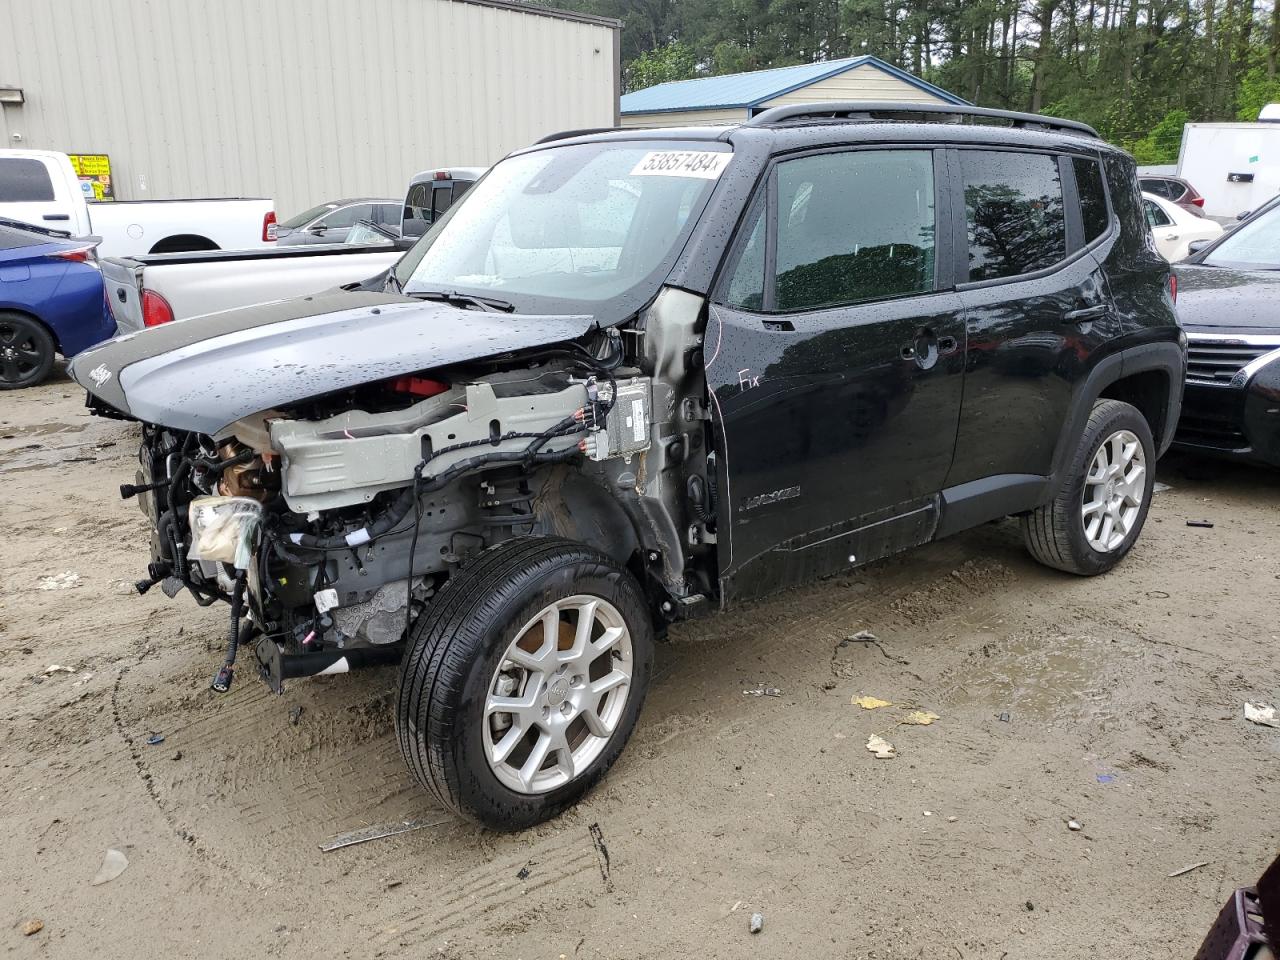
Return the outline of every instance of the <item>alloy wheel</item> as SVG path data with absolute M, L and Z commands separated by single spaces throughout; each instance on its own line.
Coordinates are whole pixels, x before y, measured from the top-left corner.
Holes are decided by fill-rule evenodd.
M 9 383 L 19 383 L 31 377 L 40 367 L 45 360 L 34 332 L 22 325 L 0 320 L 0 378 Z
M 599 597 L 576 595 L 549 604 L 520 629 L 500 661 L 486 694 L 483 731 L 485 755 L 494 773 L 506 787 L 523 794 L 540 794 L 562 787 L 584 772 L 606 747 L 623 714 L 631 689 L 633 658 L 631 634 L 619 610 Z
M 1081 513 L 1086 539 L 1091 547 L 1098 552 L 1107 553 L 1119 548 L 1140 516 L 1146 488 L 1146 464 L 1142 445 L 1138 437 L 1130 430 L 1120 430 L 1108 437 L 1097 450 L 1085 480 Z

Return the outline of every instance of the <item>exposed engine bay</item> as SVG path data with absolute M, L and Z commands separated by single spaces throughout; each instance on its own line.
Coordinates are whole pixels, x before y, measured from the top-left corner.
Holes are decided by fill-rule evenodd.
M 136 494 L 153 523 L 152 560 L 140 592 L 158 584 L 170 597 L 185 589 L 204 605 L 226 600 L 232 607 L 226 662 L 212 685 L 219 691 L 229 687 L 238 650 L 252 643 L 264 678 L 279 692 L 286 679 L 398 661 L 413 625 L 457 567 L 484 548 L 522 535 L 553 534 L 592 544 L 629 567 L 645 585 L 659 623 L 705 609 L 715 585 L 715 456 L 710 452 L 698 327 L 703 300 L 679 290 L 666 290 L 633 323 L 595 330 L 582 339 L 391 377 L 246 416 L 211 435 L 144 422 L 138 479 L 121 494 Z

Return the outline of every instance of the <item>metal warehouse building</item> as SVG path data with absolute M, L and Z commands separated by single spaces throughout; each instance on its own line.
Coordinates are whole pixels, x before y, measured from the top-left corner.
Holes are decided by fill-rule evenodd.
M 665 83 L 626 94 L 621 99 L 621 123 L 625 126 L 666 127 L 695 124 L 740 122 L 770 107 L 796 103 L 847 101 L 851 100 L 967 104 L 963 99 L 873 56 L 861 56 L 823 62 Z
M 271 196 L 283 218 L 322 200 L 361 195 L 399 197 L 413 173 L 434 166 L 491 164 L 507 152 L 555 130 L 615 125 L 619 93 L 618 21 L 495 0 L 0 0 L 0 145 L 109 156 L 114 196 L 124 200 L 219 196 Z

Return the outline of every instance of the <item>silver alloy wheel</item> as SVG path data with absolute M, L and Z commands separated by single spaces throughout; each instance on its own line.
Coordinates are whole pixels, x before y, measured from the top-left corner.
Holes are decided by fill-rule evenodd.
M 562 786 L 581 774 L 603 751 L 620 720 L 630 697 L 633 663 L 632 637 L 619 610 L 602 598 L 578 594 L 548 605 L 519 630 L 498 665 L 486 695 L 483 730 L 485 754 L 492 770 L 504 786 L 523 794 L 541 794 Z
M 1085 481 L 1081 513 L 1086 538 L 1090 546 L 1098 552 L 1107 553 L 1117 549 L 1123 542 L 1139 516 L 1145 495 L 1146 475 L 1145 456 L 1140 439 L 1129 430 L 1120 430 L 1108 437 L 1096 452 Z

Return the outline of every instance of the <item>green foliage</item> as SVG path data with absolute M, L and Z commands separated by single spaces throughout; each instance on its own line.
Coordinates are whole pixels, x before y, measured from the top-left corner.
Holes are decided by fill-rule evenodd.
M 671 81 L 690 79 L 697 75 L 697 63 L 693 51 L 679 40 L 646 52 L 631 61 L 624 70 L 624 85 L 628 92 Z
M 1185 110 L 1177 109 L 1168 112 L 1150 131 L 1145 137 L 1126 145 L 1140 165 L 1150 165 L 1169 164 L 1177 162 L 1182 138 L 1183 127 L 1189 120 L 1189 115 Z
M 1280 77 L 1268 76 L 1266 69 L 1260 66 L 1256 66 L 1247 71 L 1240 84 L 1236 98 L 1236 117 L 1237 121 L 1250 122 L 1257 120 L 1261 109 L 1269 103 L 1280 102 Z

